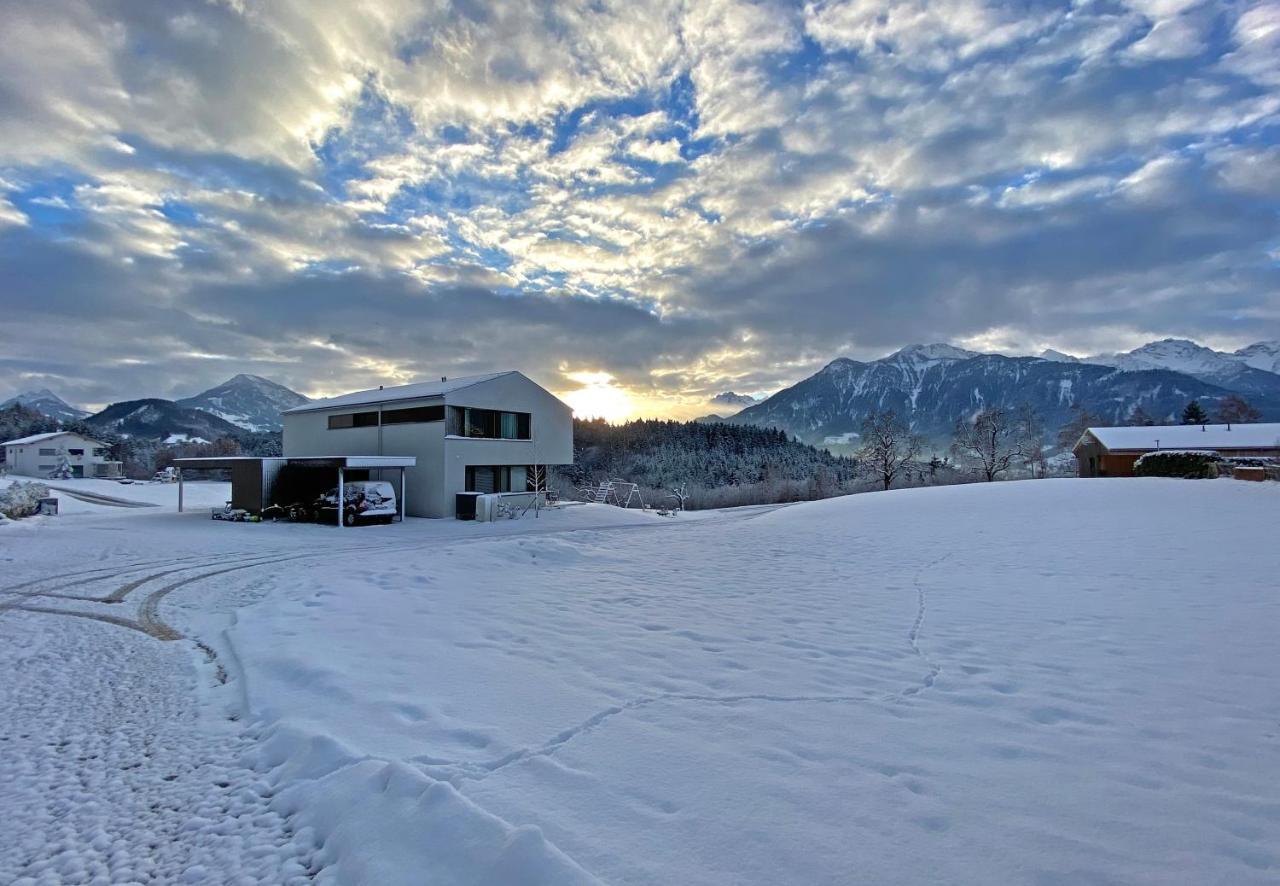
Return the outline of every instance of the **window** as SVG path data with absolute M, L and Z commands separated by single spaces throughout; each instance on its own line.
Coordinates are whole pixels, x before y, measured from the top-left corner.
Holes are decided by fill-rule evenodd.
M 466 407 L 450 407 L 447 433 L 454 436 L 464 436 L 473 438 L 527 440 L 531 439 L 531 416 L 527 413 L 506 412 Z
M 441 405 L 417 407 L 389 410 L 383 410 L 382 419 L 384 425 L 408 423 L 422 423 L 443 421 L 445 417 L 445 407 Z
M 68 451 L 69 455 L 74 456 L 78 456 L 82 457 L 85 453 L 85 449 L 69 449 Z
M 377 411 L 367 412 L 331 415 L 328 418 L 328 429 L 340 429 L 358 427 L 376 427 L 378 423 L 378 415 Z
M 527 466 L 520 465 L 516 466 L 466 466 L 465 491 L 469 492 L 490 493 L 522 492 L 529 490 L 528 477 L 530 473 Z
M 58 451 L 54 448 L 40 448 L 38 454 L 38 455 L 43 456 L 56 456 Z
M 108 455 L 108 448 L 104 447 L 95 447 L 93 450 L 93 455 L 96 457 L 104 457 Z

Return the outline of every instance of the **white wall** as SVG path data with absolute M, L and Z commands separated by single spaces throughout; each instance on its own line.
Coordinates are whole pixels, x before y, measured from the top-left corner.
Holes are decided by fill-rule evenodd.
M 12 473 L 27 476 L 45 478 L 58 465 L 64 455 L 69 465 L 82 468 L 84 476 L 90 478 L 97 476 L 95 470 L 97 465 L 112 464 L 107 456 L 93 456 L 94 448 L 106 448 L 104 443 L 69 432 L 55 437 L 30 443 L 5 447 L 6 468 Z M 84 455 L 70 455 L 69 449 L 84 449 Z M 40 455 L 40 449 L 51 449 L 56 452 L 52 455 Z

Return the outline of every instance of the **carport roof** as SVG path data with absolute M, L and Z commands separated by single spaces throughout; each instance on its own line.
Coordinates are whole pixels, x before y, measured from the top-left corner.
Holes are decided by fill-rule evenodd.
M 244 456 L 178 458 L 173 461 L 176 466 L 200 469 L 230 469 L 236 464 L 250 462 L 262 463 L 268 461 L 308 467 L 349 468 L 360 469 L 410 467 L 416 466 L 416 456 L 368 456 L 338 455 L 333 456 L 283 457 L 266 457 Z

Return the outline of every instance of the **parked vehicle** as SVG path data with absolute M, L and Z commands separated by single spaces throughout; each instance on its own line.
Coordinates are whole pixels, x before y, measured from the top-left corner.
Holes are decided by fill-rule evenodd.
M 349 527 L 363 522 L 373 522 L 392 523 L 398 512 L 394 489 L 388 481 L 353 481 L 344 484 L 343 524 Z M 313 508 L 316 520 L 332 522 L 336 518 L 338 495 L 336 486 L 317 499 Z

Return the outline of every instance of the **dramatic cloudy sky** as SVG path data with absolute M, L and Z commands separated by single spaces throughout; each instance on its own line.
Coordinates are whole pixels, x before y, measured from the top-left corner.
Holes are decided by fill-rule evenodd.
M 1173 334 L 1228 348 L 1280 335 L 1280 2 L 906 0 L 902 2 L 753 2 L 302 0 L 6 0 L 0 17 L 0 392 L 46 386 L 83 405 L 139 396 L 184 396 L 240 371 L 268 375 L 310 395 L 515 366 L 557 391 L 611 412 L 699 414 L 720 391 L 767 392 L 794 381 L 836 356 L 876 357 L 912 341 L 948 340 L 980 349 L 1110 351 Z

